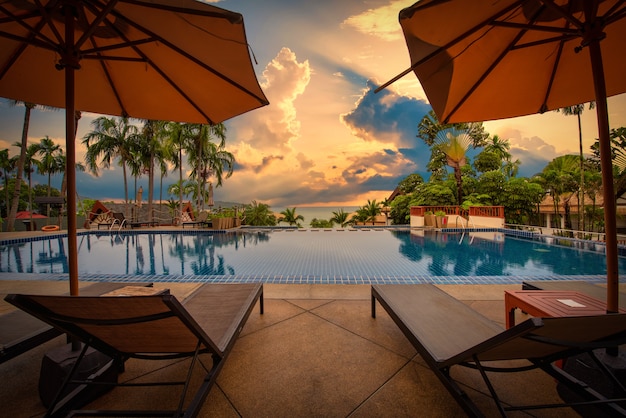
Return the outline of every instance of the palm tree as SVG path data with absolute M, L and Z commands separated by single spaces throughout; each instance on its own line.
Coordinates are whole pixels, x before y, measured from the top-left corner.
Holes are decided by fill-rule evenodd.
M 197 190 L 196 195 L 198 200 L 197 205 L 199 209 L 202 204 L 202 210 L 207 197 L 206 181 L 210 177 L 215 176 L 216 180 L 216 187 L 222 186 L 223 179 L 231 176 L 233 172 L 234 162 L 234 155 L 225 150 L 226 127 L 222 123 L 215 125 L 211 125 L 193 124 L 189 125 L 190 135 L 186 148 L 188 161 L 192 169 L 191 176 L 197 180 Z M 218 143 L 212 142 L 213 138 L 219 139 Z M 227 172 L 224 177 L 224 169 Z
M 8 211 L 7 228 L 9 232 L 14 230 L 14 223 L 17 212 L 22 181 L 22 173 L 23 173 L 26 156 L 27 142 L 29 126 L 31 111 L 36 105 L 32 103 L 23 102 L 25 109 L 25 113 L 22 132 L 22 136 L 20 144 L 20 155 L 17 164 L 17 171 L 16 180 L 14 188 L 14 192 L 10 210 Z M 10 100 L 11 105 L 16 105 L 20 102 L 14 100 Z
M 32 174 L 36 168 L 38 168 L 41 162 L 35 158 L 39 150 L 39 144 L 30 144 L 26 149 L 24 165 L 24 171 L 28 177 L 29 199 L 29 211 L 32 211 L 33 206 L 32 201 Z M 21 147 L 21 142 L 15 142 L 13 145 L 17 147 Z
M 342 227 L 342 228 L 347 226 L 350 222 L 348 220 L 349 213 L 345 212 L 342 208 L 337 211 L 332 212 L 333 216 L 330 220 L 331 222 L 336 223 Z
M 128 209 L 127 163 L 132 157 L 133 143 L 136 139 L 137 131 L 137 127 L 129 123 L 128 118 L 117 118 L 99 117 L 92 122 L 93 130 L 84 136 L 82 143 L 88 148 L 85 157 L 86 163 L 91 172 L 98 176 L 99 169 L 98 159 L 104 168 L 109 168 L 113 160 L 117 159 L 119 164 L 122 167 L 123 173 L 126 213 L 126 217 L 129 217 Z
M 142 166 L 148 171 L 148 221 L 153 221 L 154 179 L 154 173 L 155 165 L 160 166 L 161 178 L 161 188 L 163 176 L 167 173 L 166 161 L 163 143 L 166 132 L 165 131 L 166 122 L 162 121 L 146 120 L 143 126 L 138 140 L 139 148 L 139 154 L 144 157 Z
M 445 155 L 447 165 L 453 168 L 457 187 L 457 200 L 458 204 L 462 203 L 463 194 L 462 189 L 462 174 L 461 167 L 467 164 L 466 155 L 466 151 L 472 143 L 472 138 L 467 132 L 457 131 L 453 128 L 440 131 L 439 132 L 435 141 L 436 144 Z
M 423 117 L 418 126 L 418 137 L 422 139 L 431 149 L 432 156 L 428 167 L 435 173 L 440 169 L 440 164 L 444 161 L 453 168 L 457 186 L 457 199 L 459 204 L 461 204 L 463 195 L 462 190 L 462 178 L 461 167 L 466 164 L 466 157 L 465 153 L 469 146 L 478 147 L 484 146 L 488 135 L 484 130 L 482 123 L 466 123 L 444 124 L 440 124 L 433 110 Z
M 44 136 L 37 145 L 38 149 L 37 153 L 42 157 L 38 166 L 40 174 L 47 174 L 47 185 L 48 191 L 47 196 L 51 197 L 51 176 L 62 171 L 64 168 L 62 167 L 58 157 L 61 151 L 61 147 L 53 142 L 48 136 Z M 50 217 L 50 206 L 48 203 L 47 208 L 47 216 Z
M 269 205 L 262 203 L 258 203 L 255 199 L 250 204 L 245 207 L 244 212 L 244 220 L 247 225 L 260 226 L 272 226 L 276 224 L 276 218 L 271 211 Z
M 295 225 L 298 227 L 301 227 L 301 224 L 297 221 L 304 221 L 304 217 L 301 215 L 296 215 L 296 208 L 287 208 L 279 213 L 284 216 L 278 219 L 278 222 L 287 222 L 290 226 Z
M 580 187 L 578 201 L 578 214 L 579 218 L 582 222 L 582 230 L 585 231 L 584 203 L 584 197 L 585 193 L 584 188 L 584 164 L 583 145 L 582 132 L 581 115 L 584 110 L 584 103 L 572 106 L 566 107 L 556 110 L 557 112 L 561 112 L 565 115 L 577 115 L 579 138 L 579 147 L 580 169 Z M 589 102 L 589 110 L 592 110 L 595 106 L 595 102 Z
M 165 131 L 167 158 L 179 172 L 179 185 L 183 185 L 183 179 L 182 168 L 183 164 L 182 155 L 189 133 L 188 125 L 177 122 L 168 122 L 165 127 Z M 183 187 L 178 187 L 179 203 L 179 211 L 178 215 L 182 220 L 183 202 Z
M 545 190 L 549 192 L 553 198 L 553 204 L 555 216 L 558 220 L 559 216 L 559 210 L 561 198 L 567 193 L 571 194 L 579 188 L 576 178 L 578 168 L 577 163 L 578 157 L 574 155 L 564 155 L 556 158 L 546 165 L 542 172 L 538 174 L 539 181 L 543 186 Z M 566 215 L 566 224 L 570 224 L 571 222 Z M 566 203 L 570 200 L 566 195 Z
M 9 198 L 9 174 L 13 169 L 13 162 L 11 158 L 9 158 L 9 149 L 0 150 L 0 170 L 2 170 L 2 177 L 4 180 L 4 207 L 6 208 L 6 212 L 5 216 L 8 216 L 10 203 Z
M 363 211 L 367 218 L 366 218 L 365 222 L 370 221 L 372 222 L 372 225 L 374 225 L 376 217 L 382 213 L 381 202 L 377 202 L 375 199 L 371 202 L 368 198 L 368 201 L 366 205 L 362 207 Z
M 511 155 L 509 152 L 510 146 L 509 142 L 501 138 L 497 134 L 487 138 L 484 148 L 485 151 L 494 153 L 503 161 L 507 161 L 511 159 Z

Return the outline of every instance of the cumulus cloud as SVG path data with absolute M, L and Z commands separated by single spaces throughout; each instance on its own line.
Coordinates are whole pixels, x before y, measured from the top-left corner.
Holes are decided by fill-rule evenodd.
M 511 146 L 510 152 L 514 160 L 519 159 L 522 163 L 519 172 L 519 176 L 530 177 L 541 171 L 546 165 L 546 164 L 562 154 L 557 151 L 554 145 L 548 143 L 538 136 L 524 137 L 520 131 L 516 129 L 506 129 L 499 133 L 499 136 L 508 139 Z
M 300 126 L 294 101 L 303 94 L 310 81 L 312 71 L 308 61 L 298 62 L 296 54 L 288 48 L 284 47 L 266 67 L 263 73 L 261 85 L 270 102 L 270 105 L 254 111 L 237 119 L 232 125 L 236 131 L 238 140 L 249 144 L 257 149 L 277 149 L 284 152 L 289 150 L 291 142 L 300 135 Z
M 350 112 L 341 115 L 341 119 L 351 130 L 354 135 L 366 141 L 382 141 L 394 143 L 398 147 L 413 147 L 417 143 L 415 138 L 418 123 L 431 109 L 429 104 L 421 100 L 399 95 L 389 90 L 383 90 L 378 93 L 374 93 L 376 86 L 372 81 L 367 81 L 367 87 L 356 103 L 356 107 Z

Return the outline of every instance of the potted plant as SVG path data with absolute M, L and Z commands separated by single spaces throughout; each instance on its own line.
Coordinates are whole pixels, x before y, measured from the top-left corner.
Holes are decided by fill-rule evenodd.
M 436 225 L 435 220 L 435 216 L 433 212 L 429 210 L 430 211 L 426 211 L 424 217 L 424 222 L 425 226 L 432 227 L 433 227 Z
M 436 211 L 435 214 L 436 224 L 437 228 L 443 228 L 443 227 L 447 226 L 447 216 L 445 212 L 443 211 Z

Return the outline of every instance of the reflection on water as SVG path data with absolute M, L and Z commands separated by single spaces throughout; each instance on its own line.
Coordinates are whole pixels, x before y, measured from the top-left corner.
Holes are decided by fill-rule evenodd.
M 464 234 L 445 234 L 433 231 L 392 230 L 388 231 L 305 231 L 210 233 L 94 233 L 78 236 L 79 272 L 83 274 L 168 275 L 252 276 L 257 277 L 338 277 L 347 278 L 457 276 L 507 276 L 544 277 L 558 275 L 600 275 L 605 273 L 605 258 L 601 253 L 546 244 L 541 242 L 507 237 L 500 233 Z M 65 237 L 0 246 L 0 271 L 19 273 L 68 273 Z M 625 269 L 624 259 L 620 258 L 620 269 Z

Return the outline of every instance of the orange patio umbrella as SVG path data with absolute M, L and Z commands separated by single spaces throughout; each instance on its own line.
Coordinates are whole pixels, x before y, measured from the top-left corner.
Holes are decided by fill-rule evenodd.
M 75 131 L 75 110 L 145 119 L 213 124 L 268 104 L 254 73 L 242 15 L 193 0 L 7 0 L 0 3 L 0 97 L 66 109 L 67 210 L 70 215 L 76 213 Z M 76 217 L 68 216 L 68 258 L 71 295 L 78 295 Z
M 607 312 L 618 312 L 618 264 L 615 203 L 607 106 L 606 97 L 626 92 L 626 61 L 624 57 L 626 33 L 626 4 L 619 0 L 423 0 L 399 12 L 399 18 L 411 59 L 411 67 L 378 89 L 383 88 L 412 71 L 417 75 L 439 120 L 444 123 L 483 121 L 534 114 L 595 100 L 598 120 L 606 234 L 607 280 Z

